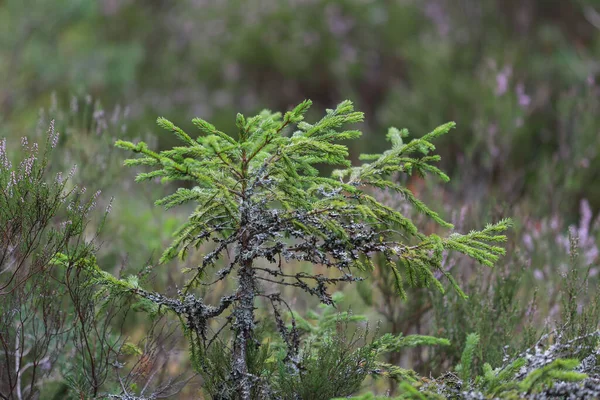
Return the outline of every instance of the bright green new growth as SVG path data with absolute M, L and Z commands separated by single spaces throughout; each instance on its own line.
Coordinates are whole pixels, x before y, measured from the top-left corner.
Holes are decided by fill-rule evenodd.
M 461 363 L 457 366 L 457 370 L 460 374 L 460 378 L 464 381 L 467 382 L 471 379 L 472 367 L 475 355 L 475 352 L 479 343 L 480 339 L 479 335 L 475 333 L 472 333 L 467 336 L 466 341 L 465 348 L 462 354 L 461 359 Z
M 243 204 L 250 199 L 254 202 L 281 209 L 281 217 L 289 220 L 305 234 L 325 239 L 330 235 L 351 246 L 353 230 L 345 224 L 351 220 L 364 223 L 364 227 L 378 232 L 380 247 L 371 249 L 384 251 L 396 276 L 398 292 L 405 298 L 404 283 L 428 287 L 432 283 L 442 291 L 442 287 L 432 272 L 439 269 L 443 249 L 456 250 L 474 258 L 484 265 L 491 266 L 504 252 L 503 248 L 490 244 L 506 241 L 502 234 L 510 225 L 510 220 L 503 220 L 482 230 L 465 235 L 453 234 L 444 239 L 436 235 L 425 236 L 407 217 L 376 200 L 368 188 L 389 189 L 401 194 L 409 203 L 444 227 L 453 227 L 414 196 L 411 191 L 393 180 L 395 174 L 430 174 L 446 181 L 450 179 L 432 163 L 440 160 L 439 156 L 430 154 L 435 148 L 432 141 L 455 127 L 454 123 L 444 124 L 425 136 L 407 142 L 408 131 L 391 128 L 386 136 L 393 147 L 382 154 L 362 155 L 361 160 L 370 161 L 358 166 L 350 166 L 347 146 L 337 142 L 360 137 L 361 131 L 341 129 L 343 125 L 363 121 L 363 113 L 354 111 L 351 101 L 344 101 L 314 124 L 305 123 L 304 115 L 311 105 L 311 101 L 305 101 L 283 115 L 264 111 L 251 119 L 237 114 L 238 139 L 234 139 L 200 118 L 192 120 L 203 134 L 195 139 L 164 118 L 157 118 L 158 125 L 176 135 L 185 145 L 157 153 L 148 149 L 145 143 L 117 142 L 116 146 L 143 154 L 141 158 L 127 160 L 125 165 L 146 165 L 156 168 L 151 172 L 138 174 L 137 181 L 160 178 L 164 181 L 183 180 L 193 181 L 196 186 L 191 189 L 181 188 L 156 203 L 167 208 L 194 201 L 198 206 L 187 222 L 175 233 L 175 240 L 162 256 L 161 262 L 166 262 L 178 255 L 183 258 L 188 250 L 205 242 L 211 234 L 220 233 L 226 241 L 241 229 Z M 373 269 L 370 259 L 354 257 L 344 266 Z M 331 177 L 320 176 L 318 164 L 328 164 L 344 167 L 334 171 Z M 321 230 L 297 217 L 312 215 L 327 229 Z M 408 276 L 401 277 L 395 264 L 398 260 L 407 266 Z M 405 243 L 405 235 L 411 236 L 419 242 L 411 246 Z M 440 270 L 445 275 L 458 288 L 447 272 Z

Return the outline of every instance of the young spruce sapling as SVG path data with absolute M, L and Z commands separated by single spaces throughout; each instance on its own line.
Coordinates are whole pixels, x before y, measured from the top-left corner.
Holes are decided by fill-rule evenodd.
M 137 180 L 188 181 L 192 184 L 156 202 L 168 208 L 187 203 L 197 204 L 195 210 L 176 232 L 174 241 L 160 259 L 164 263 L 208 242 L 214 243 L 176 298 L 144 290 L 135 282 L 118 280 L 103 273 L 105 282 L 115 291 L 133 292 L 156 307 L 166 308 L 181 317 L 196 353 L 205 353 L 215 339 L 208 328 L 211 323 L 232 328 L 231 375 L 228 379 L 240 399 L 250 399 L 261 379 L 250 372 L 247 355 L 261 346 L 256 337 L 255 305 L 258 298 L 265 298 L 273 308 L 273 317 L 287 349 L 286 365 L 292 371 L 299 369 L 299 336 L 293 320 L 291 326 L 284 325 L 278 306 L 289 306 L 280 292 L 266 291 L 266 287 L 297 287 L 328 305 L 332 302 L 328 288 L 340 282 L 354 282 L 374 268 L 371 259 L 375 254 L 381 254 L 394 274 L 398 295 L 406 298 L 405 286 L 434 286 L 443 291 L 434 271 L 446 277 L 462 295 L 451 275 L 440 267 L 443 251 L 454 250 L 467 255 L 490 267 L 505 250 L 497 245 L 506 239 L 502 233 L 510 226 L 508 219 L 467 234 L 453 233 L 446 237 L 420 232 L 410 219 L 375 199 L 369 190 L 382 189 L 398 192 L 413 206 L 443 227 L 452 227 L 395 179 L 398 174 L 433 175 L 447 182 L 449 178 L 433 164 L 441 159 L 433 153 L 433 140 L 454 128 L 454 123 L 447 123 L 420 138 L 408 140 L 408 131 L 391 128 L 387 135 L 392 147 L 381 154 L 361 155 L 362 165 L 351 165 L 347 146 L 340 142 L 359 138 L 359 130 L 347 130 L 342 126 L 363 121 L 363 113 L 355 111 L 350 101 L 344 101 L 314 124 L 303 120 L 312 102 L 305 101 L 284 114 L 265 111 L 251 118 L 237 114 L 237 138 L 198 118 L 192 122 L 203 133 L 195 139 L 165 118 L 157 118 L 158 125 L 177 136 L 183 145 L 159 152 L 149 149 L 145 143 L 117 142 L 117 146 L 140 154 L 139 158 L 127 160 L 124 164 L 149 166 L 153 171 L 138 174 Z M 206 304 L 196 290 L 223 280 L 236 282 L 235 289 L 216 304 Z M 326 274 L 297 271 L 298 262 L 324 266 L 331 271 Z M 324 176 L 318 167 L 325 164 L 338 168 L 329 176 Z M 219 261 L 225 266 L 215 272 Z M 400 274 L 399 263 L 407 273 Z

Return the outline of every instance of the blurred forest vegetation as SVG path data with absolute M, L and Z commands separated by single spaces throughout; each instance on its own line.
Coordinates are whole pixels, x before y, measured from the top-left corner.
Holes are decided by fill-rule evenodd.
M 159 115 L 184 125 L 196 115 L 211 122 L 225 132 L 234 132 L 236 112 L 252 115 L 262 109 L 284 110 L 309 97 L 319 112 L 349 98 L 366 114 L 362 140 L 352 144 L 353 155 L 383 150 L 388 126 L 407 128 L 417 137 L 446 121 L 456 121 L 458 128 L 437 144 L 442 169 L 452 178 L 449 185 L 412 179 L 407 184 L 418 197 L 466 233 L 485 221 L 513 218 L 517 226 L 509 233 L 508 254 L 493 271 L 482 269 L 459 257 L 447 256 L 448 269 L 453 268 L 470 300 L 463 301 L 452 293 L 444 297 L 421 288 L 406 304 L 389 293 L 388 277 L 379 273 L 374 284 L 358 285 L 358 295 L 346 294 L 342 306 L 367 315 L 371 321 L 382 320 L 382 331 L 429 334 L 448 338 L 458 347 L 431 352 L 418 350 L 397 361 L 426 374 L 456 364 L 468 333 L 479 332 L 482 358 L 491 363 L 501 361 L 507 344 L 516 352 L 531 344 L 531 338 L 561 318 L 567 275 L 573 265 L 569 230 L 579 238 L 579 268 L 588 272 L 584 285 L 597 288 L 599 272 L 600 190 L 600 4 L 594 0 L 241 0 L 220 1 L 192 0 L 142 2 L 133 0 L 3 0 L 0 5 L 0 135 L 16 145 L 22 136 L 43 135 L 52 118 L 61 134 L 52 169 L 63 172 L 78 164 L 75 182 L 103 192 L 98 202 L 104 206 L 114 197 L 113 210 L 101 234 L 99 265 L 111 271 L 123 268 L 136 271 L 156 260 L 189 210 L 162 211 L 152 204 L 166 189 L 133 183 L 134 173 L 121 167 L 126 155 L 113 149 L 116 138 L 142 138 L 159 149 L 174 146 L 171 135 L 160 133 L 154 122 Z M 175 291 L 178 263 L 155 269 L 156 289 Z M 411 214 L 404 200 L 381 192 L 395 206 Z M 595 289 L 578 297 L 580 309 L 586 307 Z M 299 296 L 294 305 L 300 310 L 315 306 Z M 439 229 L 423 222 L 425 232 Z M 192 257 L 184 263 L 192 265 L 199 260 Z

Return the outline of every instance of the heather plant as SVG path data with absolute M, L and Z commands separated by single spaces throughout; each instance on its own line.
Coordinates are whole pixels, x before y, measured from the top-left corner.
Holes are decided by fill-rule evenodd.
M 85 188 L 67 186 L 76 169 L 64 175 L 60 173 L 53 177 L 47 177 L 49 158 L 59 139 L 59 134 L 52 122 L 45 140 L 41 146 L 25 137 L 20 141 L 24 157 L 16 166 L 12 164 L 15 160 L 5 138 L 0 141 L 0 309 L 1 318 L 0 329 L 0 364 L 0 392 L 3 398 L 10 399 L 34 398 L 39 395 L 42 382 L 53 379 L 63 359 L 65 346 L 72 340 L 78 342 L 83 331 L 88 332 L 93 321 L 63 310 L 68 298 L 76 302 L 86 300 L 72 291 L 74 282 L 80 277 L 67 271 L 56 271 L 53 267 L 53 260 L 59 254 L 65 254 L 75 263 L 93 256 L 94 246 L 84 235 L 91 211 L 95 207 L 99 192 L 90 197 L 85 196 Z
M 85 187 L 73 183 L 75 171 L 52 173 L 57 167 L 52 165 L 61 136 L 56 127 L 52 120 L 41 145 L 26 137 L 21 138 L 21 151 L 13 151 L 5 138 L 0 141 L 0 394 L 3 399 L 97 398 L 118 388 L 120 382 L 136 381 L 144 384 L 136 391 L 152 395 L 171 394 L 179 391 L 187 381 L 186 376 L 179 380 L 167 374 L 158 375 L 155 370 L 168 359 L 174 345 L 167 340 L 166 330 L 151 329 L 142 347 L 134 347 L 127 339 L 122 327 L 132 306 L 127 299 L 103 299 L 98 297 L 98 290 L 86 265 L 94 262 L 98 247 L 96 239 L 110 208 L 110 204 L 100 221 L 93 221 L 93 210 L 98 207 L 100 191 L 88 196 Z M 152 382 L 141 381 L 140 361 L 143 357 L 145 374 L 151 373 Z M 135 356 L 140 356 L 137 363 L 126 365 Z M 133 354 L 127 350 L 136 349 Z
M 158 125 L 174 134 L 184 145 L 154 153 L 145 143 L 117 142 L 117 146 L 139 153 L 141 157 L 125 161 L 127 165 L 154 166 L 151 172 L 138 174 L 137 181 L 160 178 L 164 181 L 183 180 L 192 184 L 156 202 L 168 208 L 191 202 L 198 205 L 186 222 L 174 233 L 175 241 L 163 254 L 161 262 L 185 257 L 189 251 L 207 242 L 214 244 L 196 268 L 185 270 L 192 275 L 176 297 L 145 290 L 134 277 L 120 280 L 97 268 L 93 271 L 96 283 L 103 284 L 113 296 L 129 293 L 138 296 L 152 314 L 165 309 L 181 317 L 196 366 L 206 376 L 215 376 L 209 362 L 214 346 L 231 349 L 225 353 L 230 367 L 221 370 L 221 379 L 209 392 L 213 397 L 251 399 L 275 390 L 255 362 L 264 362 L 267 350 L 258 339 L 255 308 L 259 299 L 270 307 L 281 340 L 286 344 L 286 354 L 282 361 L 288 374 L 298 374 L 303 369 L 298 328 L 294 317 L 289 328 L 282 323 L 280 308 L 292 309 L 280 291 L 286 288 L 298 289 L 317 298 L 322 304 L 333 304 L 327 286 L 360 281 L 357 273 L 374 269 L 371 259 L 375 254 L 381 255 L 394 275 L 396 295 L 407 298 L 406 286 L 443 288 L 439 278 L 446 277 L 457 291 L 461 291 L 449 273 L 441 268 L 443 250 L 459 251 L 490 267 L 505 250 L 494 244 L 506 240 L 502 233 L 511 223 L 503 220 L 480 231 L 443 237 L 420 233 L 412 221 L 399 212 L 381 203 L 368 193 L 370 188 L 389 188 L 404 196 L 414 208 L 445 228 L 452 226 L 415 197 L 412 192 L 392 179 L 395 174 L 432 175 L 447 181 L 447 176 L 432 164 L 440 159 L 431 153 L 435 148 L 431 141 L 451 130 L 453 123 L 443 125 L 419 139 L 407 141 L 408 131 L 391 128 L 387 136 L 393 147 L 384 153 L 360 156 L 365 163 L 353 167 L 348 159 L 347 147 L 336 142 L 360 137 L 360 131 L 342 129 L 343 125 L 362 121 L 363 114 L 355 111 L 350 101 L 344 101 L 315 123 L 304 122 L 304 115 L 312 103 L 306 101 L 284 114 L 265 111 L 250 119 L 237 114 L 237 140 L 199 117 L 192 121 L 205 134 L 195 139 L 166 119 L 158 118 Z M 221 297 L 216 304 L 208 304 L 197 294 L 199 289 L 215 285 L 223 281 L 235 282 L 230 293 Z M 292 261 L 325 267 L 324 272 L 297 272 Z M 330 177 L 324 176 L 315 167 L 324 163 L 338 167 Z M 214 271 L 218 259 L 226 261 L 223 268 Z M 227 327 L 231 336 L 221 334 Z
M 538 301 L 536 288 L 530 289 L 522 275 L 526 272 L 524 268 L 513 264 L 510 272 L 496 271 L 488 275 L 476 271 L 465 285 L 465 292 L 469 294 L 468 298 L 459 298 L 451 293 L 445 298 L 434 293 L 430 294 L 433 321 L 431 329 L 456 344 L 465 342 L 470 332 L 476 332 L 480 340 L 478 351 L 479 356 L 473 363 L 479 370 L 482 366 L 481 359 L 493 365 L 499 365 L 508 355 L 512 355 L 532 344 L 541 331 L 540 321 L 533 314 Z M 439 372 L 441 368 L 446 368 L 459 360 L 461 356 L 461 350 L 457 345 L 446 349 L 445 354 L 433 354 L 431 361 Z

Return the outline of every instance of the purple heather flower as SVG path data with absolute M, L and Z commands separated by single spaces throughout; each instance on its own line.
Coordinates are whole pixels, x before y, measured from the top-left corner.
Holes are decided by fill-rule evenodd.
M 112 205 L 114 197 L 111 197 L 111 198 L 106 208 L 106 214 L 109 214 L 110 213 L 112 209 Z
M 33 166 L 36 159 L 36 158 L 32 153 L 31 155 L 22 161 L 19 167 L 20 174 L 20 178 L 30 178 L 32 174 L 33 170 Z
M 94 120 L 96 123 L 96 134 L 100 134 L 105 131 L 108 127 L 106 120 L 105 114 L 104 110 L 100 109 L 99 109 L 95 111 L 94 110 L 93 116 Z
M 342 11 L 339 6 L 334 5 L 330 5 L 326 7 L 325 12 L 329 29 L 332 34 L 337 37 L 341 37 L 347 34 L 350 30 L 354 24 L 352 20 L 342 15 Z
M 11 171 L 10 179 L 9 180 L 7 186 L 7 190 L 9 197 L 12 197 L 13 193 L 13 187 L 17 185 L 17 180 L 16 176 L 15 171 Z
M 74 175 L 77 169 L 77 165 L 75 164 L 74 164 L 71 169 L 68 175 L 68 179 L 71 179 Z
M 436 27 L 439 35 L 445 38 L 449 34 L 451 29 L 448 16 L 443 7 L 437 0 L 432 2 L 428 2 L 425 8 L 425 14 L 433 23 Z
M 51 147 L 54 148 L 57 146 L 59 137 L 59 133 L 55 131 L 55 120 L 53 119 L 50 123 L 50 127 L 48 132 L 50 140 Z
M 8 155 L 6 151 L 6 138 L 3 138 L 0 142 L 0 168 L 2 168 L 8 170 L 12 167 L 10 160 L 8 159 Z
M 526 233 L 523 237 L 523 241 L 525 246 L 529 251 L 533 251 L 534 246 L 532 237 L 531 236 L 529 233 Z
M 531 100 L 530 96 L 525 93 L 525 89 L 523 84 L 519 83 L 516 88 L 516 92 L 518 100 L 519 105 L 523 108 L 527 108 L 530 104 Z
M 594 75 L 590 74 L 587 78 L 586 81 L 588 85 L 589 86 L 591 87 L 595 85 L 595 79 Z
M 512 66 L 506 66 L 496 75 L 496 96 L 500 96 L 506 93 L 508 89 L 510 78 L 512 74 Z
M 96 207 L 97 203 L 97 199 L 98 199 L 101 193 L 101 191 L 99 190 L 97 191 L 96 191 L 92 198 L 91 204 L 88 210 L 92 210 Z

